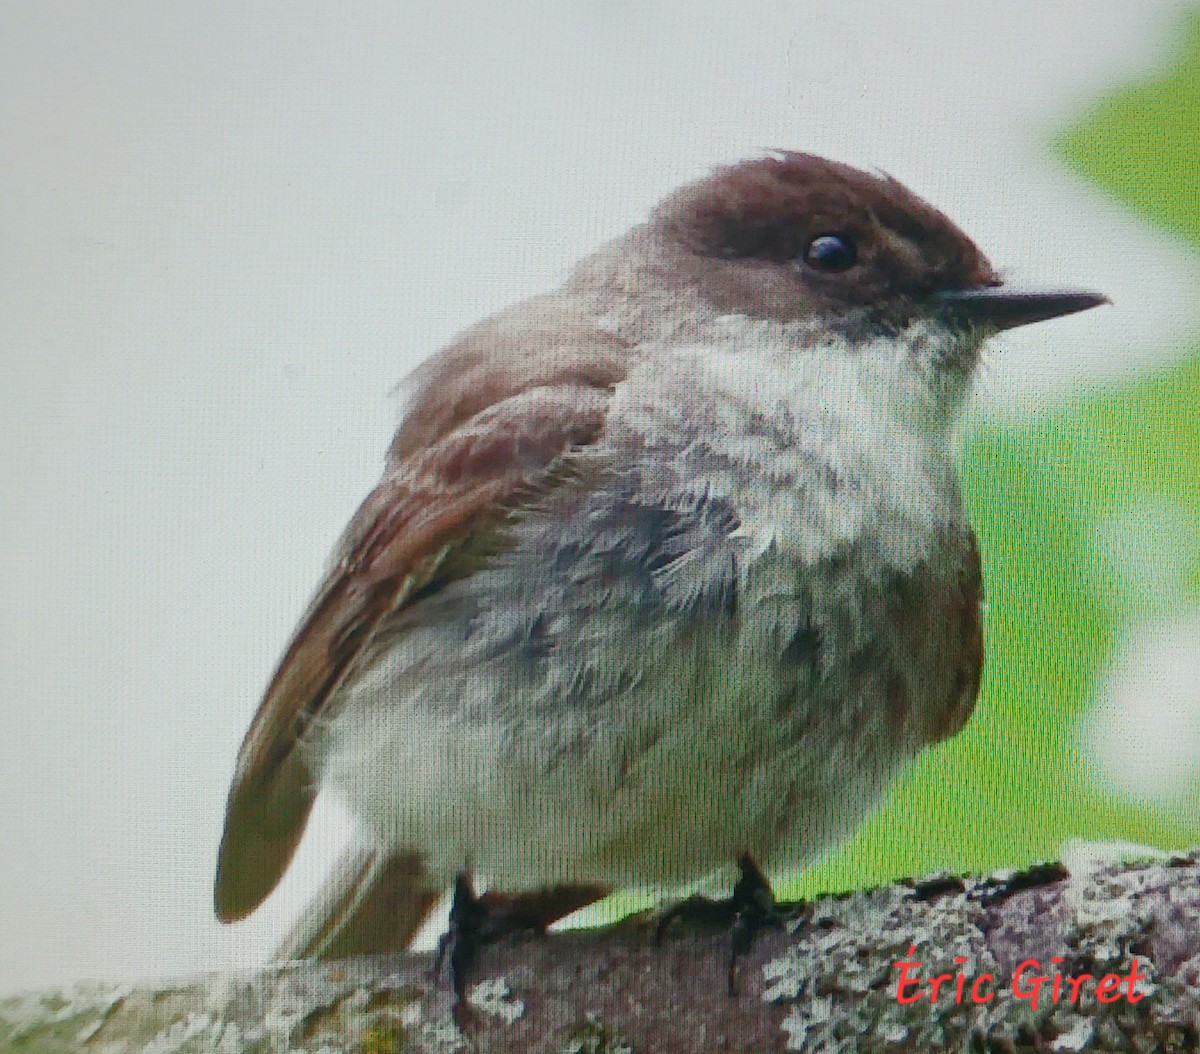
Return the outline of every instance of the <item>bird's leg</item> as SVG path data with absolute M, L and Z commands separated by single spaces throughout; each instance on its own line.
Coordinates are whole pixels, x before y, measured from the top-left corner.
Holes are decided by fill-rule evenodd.
M 464 873 L 456 878 L 447 930 L 439 942 L 434 968 L 435 981 L 441 976 L 443 965 L 448 963 L 454 998 L 454 1012 L 459 1024 L 466 1013 L 465 987 L 467 975 L 479 951 L 486 945 L 516 934 L 544 934 L 552 923 L 606 896 L 609 890 L 598 886 L 560 886 L 510 895 L 489 890 L 481 896 L 476 895 L 469 876 Z
M 692 897 L 669 909 L 660 917 L 656 936 L 660 941 L 670 923 L 681 918 L 693 920 L 703 925 L 721 924 L 729 926 L 728 989 L 730 995 L 736 995 L 736 969 L 738 959 L 750 950 L 758 933 L 763 929 L 782 927 L 787 913 L 778 906 L 767 879 L 749 853 L 744 853 L 738 859 L 739 877 L 729 898 L 725 900 L 714 900 L 700 896 Z
M 780 909 L 767 879 L 750 855 L 744 853 L 738 860 L 739 877 L 730 898 L 735 912 L 731 930 L 728 966 L 728 991 L 731 996 L 736 994 L 736 968 L 738 958 L 749 952 L 758 933 L 765 928 L 782 928 L 786 914 Z
M 434 983 L 442 976 L 443 966 L 448 964 L 450 979 L 454 997 L 453 1014 L 462 1025 L 461 1016 L 466 1013 L 465 982 L 466 974 L 484 941 L 480 938 L 487 912 L 476 896 L 469 875 L 460 872 L 455 881 L 447 929 L 439 941 L 435 957 L 434 970 Z

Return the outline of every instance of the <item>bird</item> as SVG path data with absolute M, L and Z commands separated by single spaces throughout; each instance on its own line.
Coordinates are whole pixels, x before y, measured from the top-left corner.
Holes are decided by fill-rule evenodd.
M 507 924 L 542 928 L 618 890 L 649 890 L 662 898 L 738 867 L 740 910 L 770 901 L 770 877 L 797 871 L 850 836 L 910 760 L 963 728 L 976 704 L 984 661 L 981 555 L 961 495 L 955 459 L 961 418 L 988 340 L 1002 331 L 1108 303 L 1098 292 L 1012 286 L 950 218 L 894 178 L 802 152 L 780 151 L 721 167 L 667 195 L 642 222 L 584 258 L 561 285 L 476 323 L 418 367 L 380 479 L 353 516 L 251 722 L 235 764 L 215 877 L 215 914 L 226 923 L 249 915 L 288 869 L 319 791 L 343 802 L 361 829 L 276 952 L 282 958 L 331 958 L 404 949 L 451 889 L 451 971 L 468 970 L 470 949 Z

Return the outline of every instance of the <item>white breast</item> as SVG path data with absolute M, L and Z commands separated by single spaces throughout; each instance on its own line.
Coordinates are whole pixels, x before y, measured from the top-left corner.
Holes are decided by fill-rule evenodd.
M 776 332 L 745 321 L 728 327 L 730 340 L 717 346 L 683 347 L 666 356 L 651 358 L 619 391 L 613 413 L 620 425 L 644 436 L 649 443 L 683 446 L 705 443 L 726 457 L 733 471 L 723 474 L 701 472 L 694 485 L 725 488 L 735 497 L 744 526 L 761 549 L 773 543 L 806 560 L 817 560 L 846 542 L 872 535 L 880 546 L 880 561 L 903 570 L 925 557 L 931 539 L 946 522 L 961 522 L 962 512 L 951 453 L 953 424 L 913 372 L 906 343 L 887 341 L 853 348 L 842 341 L 800 349 L 768 340 Z

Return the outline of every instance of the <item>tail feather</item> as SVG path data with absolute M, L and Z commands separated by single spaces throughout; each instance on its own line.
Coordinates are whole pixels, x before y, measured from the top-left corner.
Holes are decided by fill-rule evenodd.
M 408 947 L 439 898 L 441 890 L 433 884 L 419 854 L 410 852 L 388 852 L 376 846 L 355 844 L 342 855 L 327 881 L 304 909 L 274 953 L 276 961 L 306 958 L 333 959 L 359 955 L 392 953 Z

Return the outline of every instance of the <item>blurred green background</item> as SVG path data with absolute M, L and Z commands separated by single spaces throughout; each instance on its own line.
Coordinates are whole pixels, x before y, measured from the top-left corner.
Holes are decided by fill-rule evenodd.
M 966 492 L 982 550 L 988 596 L 986 676 L 978 710 L 964 733 L 921 759 L 854 841 L 781 891 L 805 896 L 943 869 L 978 871 L 1058 857 L 1068 839 L 1120 840 L 1168 848 L 1200 844 L 1200 782 L 1190 761 L 1200 762 L 1195 712 L 1200 709 L 1200 680 L 1161 667 L 1189 650 L 1200 661 L 1200 335 L 1182 364 L 1123 386 L 1089 392 L 1053 412 L 979 427 L 968 439 L 962 456 Z M 1175 68 L 1103 100 L 1051 144 L 1077 172 L 1169 233 L 1200 246 L 1200 15 L 1185 23 L 1186 44 Z

